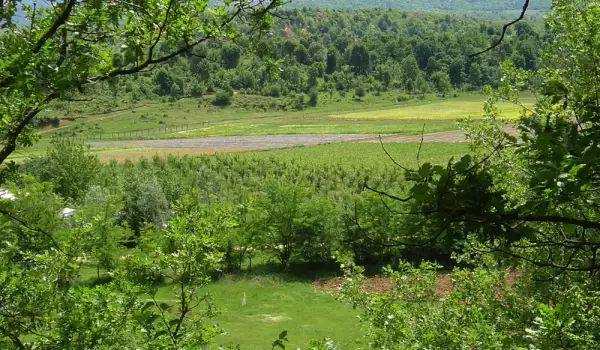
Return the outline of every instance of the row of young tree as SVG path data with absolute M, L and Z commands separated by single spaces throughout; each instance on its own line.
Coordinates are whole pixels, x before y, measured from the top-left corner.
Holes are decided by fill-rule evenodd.
M 87 154 L 86 146 L 64 139 L 56 139 L 46 155 L 28 159 L 19 166 L 19 174 L 28 174 L 52 186 L 55 193 L 66 200 L 66 206 L 78 208 L 110 202 L 113 216 L 110 220 L 123 226 L 110 248 L 122 244 L 130 247 L 138 246 L 141 233 L 152 228 L 161 230 L 171 216 L 173 206 L 191 192 L 195 193 L 195 202 L 207 208 L 220 208 L 237 219 L 237 224 L 217 237 L 219 248 L 225 255 L 225 271 L 235 272 L 248 265 L 254 252 L 268 255 L 284 269 L 293 263 L 325 264 L 332 262 L 331 252 L 348 246 L 362 262 L 385 264 L 394 260 L 391 252 L 369 242 L 354 224 L 357 210 L 361 221 L 370 222 L 369 228 L 380 233 L 379 239 L 397 234 L 391 217 L 376 197 L 364 197 L 360 195 L 365 183 L 384 188 L 393 188 L 395 180 L 403 174 L 392 167 L 371 168 L 365 167 L 324 166 L 319 168 L 302 163 L 288 163 L 274 158 L 264 159 L 229 155 L 198 157 L 155 156 L 151 159 L 142 158 L 136 163 L 127 160 L 123 165 L 113 162 L 102 166 L 95 156 Z M 396 259 L 401 249 L 394 249 Z M 22 181 L 18 175 L 16 182 Z
M 333 251 L 350 249 L 362 262 L 380 265 L 397 259 L 402 249 L 383 250 L 358 232 L 355 225 L 355 199 L 363 209 L 358 212 L 362 220 L 372 222 L 370 227 L 382 233 L 379 238 L 392 233 L 392 220 L 376 198 L 360 196 L 364 181 L 390 189 L 401 172 L 385 167 L 380 168 L 328 166 L 318 168 L 310 165 L 232 155 L 197 157 L 157 157 L 131 162 L 102 164 L 82 145 L 58 138 L 46 155 L 28 160 L 4 174 L 4 182 L 15 198 L 1 201 L 6 215 L 1 221 L 7 244 L 2 246 L 2 267 L 8 270 L 2 281 L 4 302 L 0 306 L 3 330 L 0 346 L 11 348 L 17 339 L 27 346 L 90 348 L 131 346 L 147 348 L 163 347 L 206 346 L 221 331 L 209 320 L 217 312 L 201 290 L 217 271 L 234 272 L 252 268 L 252 257 L 266 257 L 283 271 L 293 264 L 331 265 Z M 155 296 L 156 288 L 170 286 L 177 299 L 176 303 L 162 302 Z M 85 282 L 81 272 L 90 266 L 96 270 L 96 277 Z M 63 207 L 76 208 L 72 216 L 64 215 Z
M 479 90 L 486 85 L 497 85 L 499 78 L 499 62 L 509 59 L 522 69 L 533 70 L 537 68 L 537 51 L 544 41 L 544 34 L 525 21 L 510 29 L 501 46 L 493 54 L 471 58 L 467 56 L 488 46 L 499 38 L 501 26 L 493 22 L 458 16 L 373 9 L 352 11 L 313 9 L 279 10 L 278 15 L 287 19 L 275 23 L 270 33 L 257 42 L 240 40 L 228 44 L 211 43 L 195 48 L 193 52 L 173 60 L 154 72 L 142 74 L 120 82 L 113 93 L 130 96 L 134 100 L 164 96 L 178 98 L 222 91 L 231 95 L 231 91 L 276 97 L 313 92 L 354 92 L 358 90 L 377 93 L 391 89 L 417 94 L 432 93 L 446 94 L 452 90 Z M 264 63 L 267 59 L 278 65 L 276 77 Z

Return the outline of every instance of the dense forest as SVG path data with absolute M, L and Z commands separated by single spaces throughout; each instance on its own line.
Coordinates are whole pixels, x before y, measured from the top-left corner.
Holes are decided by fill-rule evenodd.
M 312 9 L 278 11 L 286 20 L 277 21 L 270 32 L 258 42 L 239 40 L 224 44 L 213 42 L 199 47 L 189 54 L 172 60 L 152 72 L 121 80 L 113 93 L 122 97 L 129 96 L 134 101 L 153 98 L 157 95 L 172 99 L 216 93 L 215 104 L 227 104 L 233 91 L 275 97 L 290 96 L 290 106 L 318 103 L 318 94 L 351 93 L 361 97 L 368 93 L 378 93 L 392 89 L 416 95 L 434 92 L 444 95 L 453 90 L 479 90 L 486 85 L 497 85 L 500 77 L 499 62 L 509 59 L 519 68 L 532 70 L 537 68 L 537 50 L 544 42 L 544 35 L 527 22 L 520 23 L 509 30 L 507 37 L 499 48 L 491 53 L 473 58 L 467 56 L 489 46 L 499 38 L 501 27 L 499 23 L 446 15 L 375 9 L 350 11 Z M 267 58 L 277 63 L 277 76 L 264 63 Z M 249 44 L 257 48 L 251 50 Z
M 418 11 L 445 12 L 467 14 L 475 16 L 490 18 L 507 18 L 518 13 L 524 2 L 516 0 L 487 1 L 481 0 L 431 0 L 427 1 L 411 0 L 407 1 L 395 0 L 370 0 L 366 1 L 350 0 L 296 0 L 285 6 L 299 8 L 310 7 L 327 8 L 350 9 L 378 8 L 383 9 L 396 9 Z M 539 17 L 539 13 L 546 13 L 550 11 L 550 0 L 535 0 L 530 3 L 529 17 Z

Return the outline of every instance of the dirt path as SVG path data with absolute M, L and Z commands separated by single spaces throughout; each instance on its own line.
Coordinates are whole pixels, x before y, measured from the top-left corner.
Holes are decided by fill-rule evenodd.
M 423 143 L 438 142 L 467 142 L 467 141 L 462 130 L 451 130 L 449 131 L 443 131 L 434 133 L 424 134 L 423 137 Z M 422 135 L 408 135 L 404 136 L 398 135 L 393 135 L 385 137 L 382 134 L 383 142 L 420 142 Z M 507 127 L 503 129 L 510 134 L 516 135 L 516 130 L 511 127 Z M 364 142 L 379 142 L 379 137 L 375 140 L 367 140 Z
M 378 139 L 379 135 L 375 134 L 294 134 L 290 135 L 239 136 L 205 137 L 201 138 L 183 139 L 149 140 L 90 142 L 89 144 L 93 146 L 121 146 L 171 148 L 193 148 L 216 149 L 222 150 L 231 148 L 236 150 L 245 149 L 263 149 L 287 147 L 302 145 L 311 145 L 325 143 L 351 141 L 360 141 L 372 139 Z M 381 137 L 389 137 L 389 134 L 385 134 Z
M 364 142 L 379 142 L 380 135 L 385 143 L 404 142 L 420 142 L 423 136 L 423 142 L 466 142 L 463 131 L 457 130 L 432 133 L 423 135 L 365 134 L 296 134 L 249 136 L 222 136 L 182 139 L 144 140 L 133 140 L 90 142 L 91 146 L 114 146 L 160 148 L 200 148 L 208 151 L 213 150 L 226 151 L 230 149 L 238 151 L 245 150 L 266 149 L 288 147 L 302 145 L 312 145 L 325 143 L 353 141 Z M 515 130 L 511 128 L 505 128 L 508 133 L 515 134 Z

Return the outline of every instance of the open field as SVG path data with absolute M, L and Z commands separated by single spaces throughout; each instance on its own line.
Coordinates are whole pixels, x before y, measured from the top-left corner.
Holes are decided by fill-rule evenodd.
M 341 120 L 324 117 L 300 117 L 296 118 L 273 118 L 238 122 L 215 125 L 197 129 L 167 134 L 165 138 L 184 138 L 210 136 L 226 136 L 290 134 L 359 134 L 363 133 L 372 134 L 417 134 L 421 132 L 424 124 L 428 132 L 432 132 L 456 129 L 455 121 L 451 120 L 432 121 L 409 120 L 405 121 L 385 120 Z
M 221 149 L 213 148 L 172 148 L 128 147 L 124 148 L 116 147 L 104 147 L 92 148 L 92 153 L 96 154 L 102 163 L 114 159 L 120 162 L 126 159 L 134 161 L 142 157 L 150 158 L 154 156 L 165 157 L 169 155 L 182 156 L 186 155 L 193 156 L 239 152 L 235 156 L 266 159 L 275 158 L 286 161 L 304 162 L 316 165 L 373 166 L 393 165 L 391 161 L 384 152 L 379 142 L 349 142 L 290 147 L 277 149 L 257 150 L 226 148 Z M 423 143 L 420 158 L 422 162 L 444 163 L 451 157 L 456 157 L 467 153 L 469 145 L 466 143 L 450 142 Z M 384 142 L 385 149 L 393 156 L 395 160 L 409 166 L 415 165 L 416 157 L 420 142 Z
M 475 93 L 464 93 L 457 97 L 441 98 L 428 94 L 423 100 L 415 99 L 403 102 L 396 102 L 396 92 L 387 92 L 379 96 L 369 95 L 361 100 L 354 99 L 349 95 L 320 95 L 319 105 L 301 110 L 278 110 L 271 107 L 282 103 L 285 98 L 243 95 L 235 95 L 232 105 L 226 108 L 215 107 L 211 103 L 213 96 L 205 96 L 198 99 L 187 98 L 174 102 L 144 101 L 129 107 L 122 101 L 112 112 L 99 113 L 98 105 L 78 103 L 76 108 L 51 108 L 47 115 L 59 117 L 66 114 L 58 127 L 47 127 L 39 131 L 40 141 L 31 148 L 19 149 L 11 156 L 11 160 L 20 161 L 30 156 L 43 153 L 53 136 L 74 137 L 82 141 L 176 139 L 212 136 L 240 136 L 312 134 L 399 134 L 401 142 L 417 141 L 413 138 L 402 139 L 411 135 L 420 135 L 424 127 L 425 134 L 457 130 L 455 119 L 469 115 L 475 118 L 481 115 L 486 95 Z M 158 150 L 137 145 L 133 147 L 94 147 L 93 151 L 104 161 L 113 158 L 120 160 L 169 154 L 190 155 L 247 150 L 254 147 L 229 145 L 206 148 L 196 146 L 177 149 L 162 145 Z M 502 102 L 499 106 L 508 118 L 517 116 L 519 107 Z M 462 136 L 458 133 L 448 138 L 444 137 L 432 141 L 462 141 Z M 525 95 L 523 100 L 526 105 L 533 103 L 532 95 Z
M 134 161 L 142 157 L 149 158 L 155 156 L 164 157 L 168 155 L 183 156 L 196 156 L 223 153 L 242 152 L 237 154 L 246 157 L 268 158 L 273 157 L 289 160 L 308 162 L 319 164 L 343 164 L 354 165 L 379 164 L 390 164 L 389 160 L 383 151 L 378 139 L 374 139 L 364 142 L 354 142 L 334 143 L 306 146 L 297 146 L 278 149 L 256 150 L 246 147 L 209 147 L 176 147 L 110 146 L 99 146 L 91 148 L 91 153 L 97 155 L 101 162 L 107 162 L 114 159 L 120 162 L 126 159 Z M 426 161 L 443 161 L 452 156 L 467 153 L 469 144 L 462 142 L 432 142 L 426 140 L 422 147 L 421 160 Z M 401 138 L 389 137 L 383 138 L 385 149 L 400 159 L 406 159 L 413 162 L 419 146 L 420 136 L 409 136 Z M 28 157 L 43 154 L 42 147 L 24 152 L 19 152 L 10 158 L 18 163 Z M 452 135 L 453 138 L 462 138 L 462 134 Z
M 365 119 L 403 119 L 434 120 L 442 120 L 449 119 L 453 120 L 467 116 L 478 117 L 482 115 L 482 108 L 485 97 L 478 98 L 472 95 L 467 98 L 458 98 L 434 101 L 412 106 L 403 106 L 390 109 L 375 111 L 347 113 L 329 115 L 330 118 L 358 120 Z M 521 107 L 509 102 L 501 102 L 497 104 L 501 118 L 510 119 L 518 117 L 521 112 Z M 534 103 L 533 97 L 525 97 L 522 102 L 528 106 Z
M 105 139 L 110 138 L 129 139 L 180 138 L 210 136 L 327 133 L 419 133 L 425 123 L 427 132 L 432 132 L 455 129 L 454 120 L 465 116 L 480 117 L 486 96 L 474 93 L 465 93 L 457 97 L 441 98 L 430 95 L 421 100 L 415 99 L 398 103 L 393 91 L 379 96 L 368 96 L 361 100 L 356 100 L 347 95 L 343 97 L 322 95 L 317 106 L 294 111 L 284 106 L 286 99 L 258 96 L 236 95 L 231 106 L 224 108 L 212 106 L 212 95 L 197 99 L 189 98 L 173 102 L 155 103 L 147 102 L 121 108 L 112 113 L 94 114 L 84 108 L 62 119 L 58 127 L 46 127 L 38 133 L 45 138 L 55 135 L 83 137 L 89 139 Z M 513 118 L 519 115 L 519 107 L 505 102 L 498 105 L 505 118 Z M 47 115 L 62 118 L 59 109 L 55 109 Z M 524 99 L 525 105 L 533 103 L 533 97 L 525 95 Z

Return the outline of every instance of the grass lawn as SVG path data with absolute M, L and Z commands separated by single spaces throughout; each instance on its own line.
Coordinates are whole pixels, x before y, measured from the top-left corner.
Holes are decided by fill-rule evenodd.
M 349 305 L 340 302 L 327 292 L 312 285 L 307 281 L 293 281 L 277 275 L 256 276 L 226 277 L 206 287 L 206 291 L 212 293 L 217 306 L 227 311 L 215 319 L 226 333 L 218 337 L 214 343 L 223 345 L 240 344 L 243 349 L 269 349 L 271 344 L 283 330 L 288 330 L 289 349 L 301 348 L 313 338 L 330 337 L 336 341 L 345 343 L 347 349 L 355 349 L 361 335 L 357 319 L 357 312 Z M 242 305 L 242 299 L 246 292 L 246 305 Z
M 200 294 L 208 292 L 212 295 L 215 306 L 223 312 L 215 318 L 206 320 L 210 324 L 218 324 L 225 333 L 216 337 L 212 343 L 214 349 L 219 345 L 240 345 L 242 349 L 270 349 L 272 343 L 284 329 L 288 331 L 289 349 L 303 348 L 312 339 L 329 337 L 337 342 L 343 343 L 346 349 L 355 349 L 361 344 L 362 336 L 357 317 L 358 313 L 350 305 L 339 302 L 330 292 L 312 285 L 310 278 L 276 273 L 258 273 L 260 274 L 228 275 L 222 276 L 199 291 Z M 157 301 L 173 304 L 177 301 L 171 286 L 163 286 L 158 289 L 156 296 Z M 84 265 L 81 270 L 83 280 L 91 282 L 95 280 L 97 270 L 91 265 Z M 242 305 L 244 293 L 246 294 L 246 305 Z

